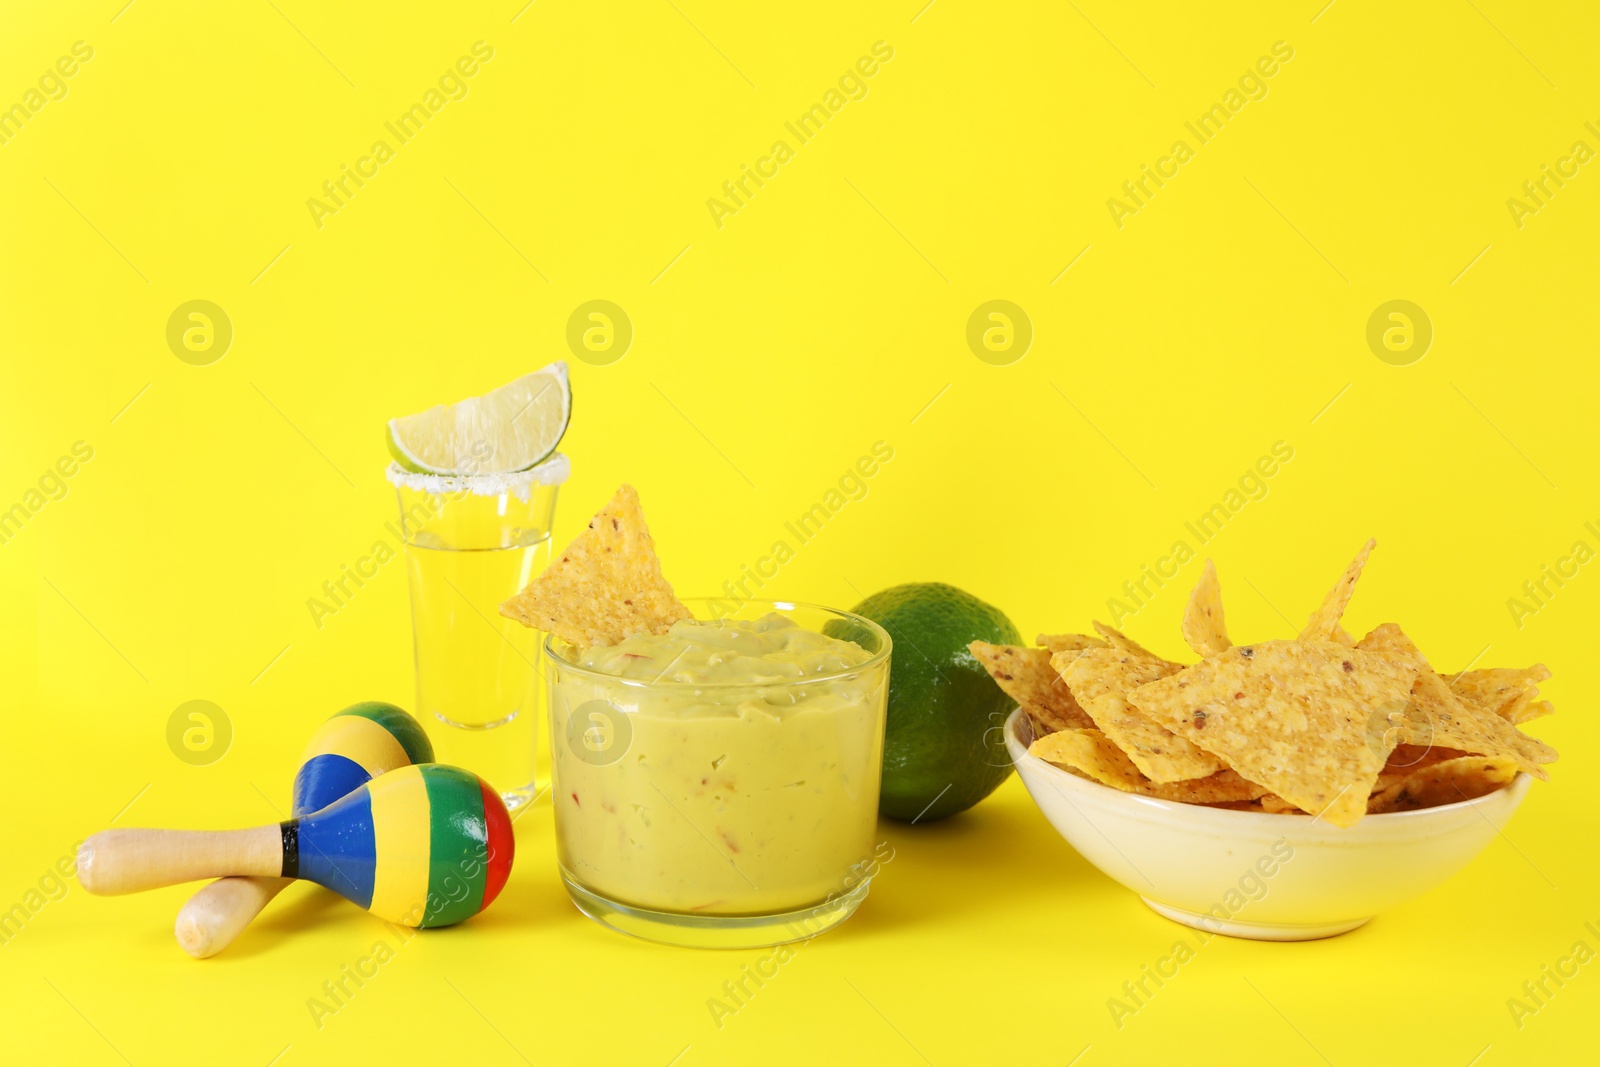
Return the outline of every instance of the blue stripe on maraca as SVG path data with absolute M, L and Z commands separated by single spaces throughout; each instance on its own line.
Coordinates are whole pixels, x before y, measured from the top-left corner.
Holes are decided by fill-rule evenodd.
M 371 905 L 376 867 L 376 849 L 370 794 L 367 788 L 358 788 L 318 813 L 318 817 L 298 820 L 298 877 L 317 882 L 365 908 Z
M 296 774 L 293 787 L 293 811 L 296 816 L 308 814 L 327 806 L 370 780 L 371 776 L 363 766 L 345 756 L 333 754 L 322 754 L 309 759 Z

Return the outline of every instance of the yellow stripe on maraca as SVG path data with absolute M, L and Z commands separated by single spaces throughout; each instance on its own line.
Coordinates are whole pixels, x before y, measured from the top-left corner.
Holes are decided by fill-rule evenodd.
M 302 763 L 319 754 L 340 755 L 357 763 L 373 777 L 410 764 L 410 759 L 401 743 L 385 728 L 371 719 L 354 715 L 339 715 L 324 722 L 313 736 L 302 758 Z
M 379 915 L 404 915 L 404 925 L 418 926 L 424 918 L 430 877 L 430 805 L 420 769 L 415 765 L 399 768 L 369 783 L 376 863 L 370 910 Z

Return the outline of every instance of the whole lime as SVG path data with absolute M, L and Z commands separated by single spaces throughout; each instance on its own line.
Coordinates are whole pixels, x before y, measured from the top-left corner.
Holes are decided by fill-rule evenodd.
M 1010 775 L 1012 767 L 1000 728 L 1012 704 L 967 648 L 973 639 L 1005 644 L 1021 644 L 1018 631 L 1001 610 L 953 586 L 940 583 L 915 583 L 889 588 L 866 598 L 852 610 L 880 624 L 893 640 L 880 810 L 887 817 L 918 822 L 938 820 L 969 808 L 987 796 Z

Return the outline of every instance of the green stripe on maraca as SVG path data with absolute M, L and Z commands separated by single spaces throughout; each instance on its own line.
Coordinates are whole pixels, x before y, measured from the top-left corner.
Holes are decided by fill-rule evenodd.
M 402 709 L 385 703 L 358 704 L 337 713 L 320 725 L 308 745 L 301 768 L 296 775 L 292 791 L 294 815 L 304 815 L 328 805 L 375 776 L 416 762 L 419 753 L 431 762 L 433 750 L 420 724 Z M 380 709 L 381 718 L 361 713 L 361 709 Z
M 428 903 L 423 926 L 447 925 L 467 918 L 481 909 L 486 873 L 488 826 L 482 819 L 433 819 L 431 834 L 431 858 Z M 433 765 L 422 768 L 432 810 L 484 811 L 484 799 L 476 776 L 452 767 Z
M 338 712 L 336 716 L 358 716 L 372 720 L 385 728 L 404 748 L 412 764 L 422 764 L 434 762 L 434 755 L 431 743 L 415 719 L 395 705 L 384 702 L 368 701 L 355 704 Z

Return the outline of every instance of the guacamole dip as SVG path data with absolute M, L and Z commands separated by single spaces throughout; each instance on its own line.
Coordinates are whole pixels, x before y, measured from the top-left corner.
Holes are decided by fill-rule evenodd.
M 632 636 L 612 646 L 586 649 L 575 661 L 580 670 L 556 667 L 551 711 L 558 856 L 569 877 L 607 898 L 646 909 L 714 915 L 767 914 L 809 907 L 838 892 L 852 869 L 873 852 L 881 766 L 887 679 L 886 659 L 856 671 L 874 657 L 854 643 L 806 629 L 774 612 L 757 620 L 679 621 L 664 634 Z

